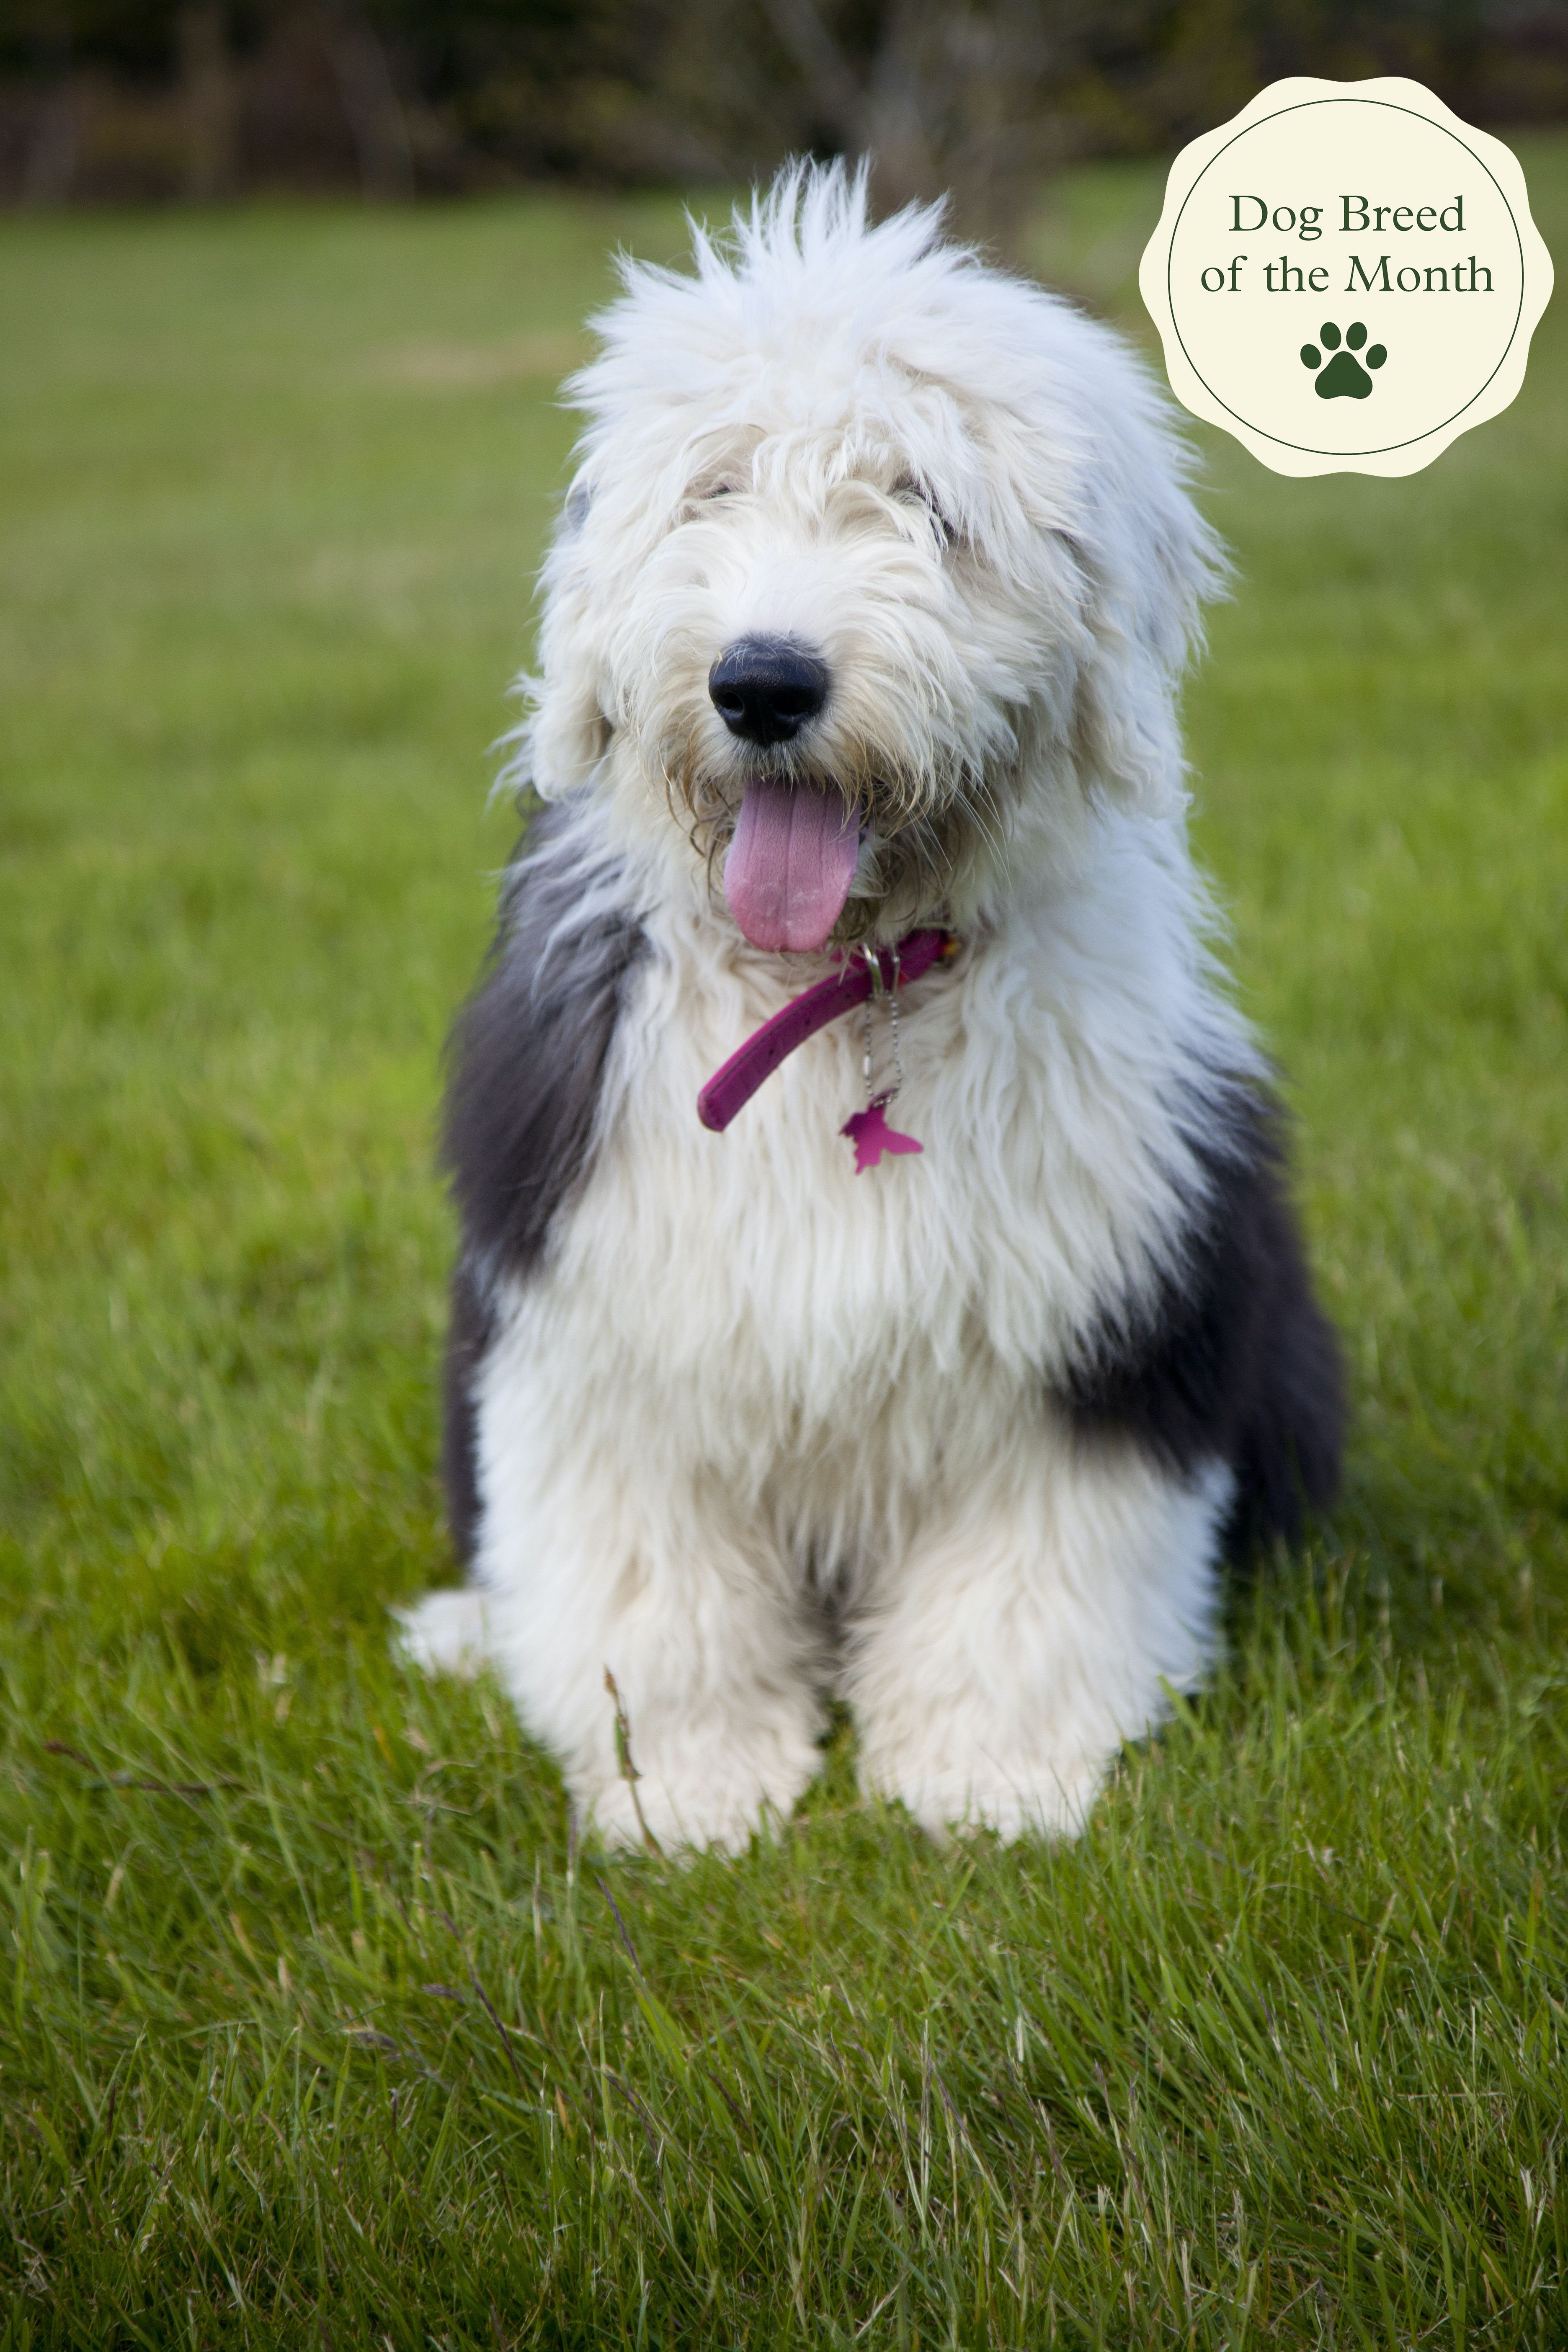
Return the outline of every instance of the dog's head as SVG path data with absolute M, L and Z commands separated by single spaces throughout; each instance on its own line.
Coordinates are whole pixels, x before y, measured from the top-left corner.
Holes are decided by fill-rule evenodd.
M 1098 803 L 1167 812 L 1182 801 L 1174 686 L 1215 570 L 1215 546 L 1184 491 L 1184 459 L 1160 393 L 1118 339 L 1058 299 L 939 242 L 940 212 L 914 209 L 868 226 L 863 177 L 803 166 L 789 170 L 721 247 L 698 232 L 693 276 L 626 265 L 622 296 L 596 322 L 604 350 L 571 387 L 589 421 L 546 575 L 536 712 L 525 733 L 524 769 L 546 797 L 594 780 L 616 825 L 704 887 L 721 872 L 731 914 L 758 946 L 803 950 L 870 933 L 888 939 L 936 914 L 967 924 L 1023 865 L 1071 856 Z

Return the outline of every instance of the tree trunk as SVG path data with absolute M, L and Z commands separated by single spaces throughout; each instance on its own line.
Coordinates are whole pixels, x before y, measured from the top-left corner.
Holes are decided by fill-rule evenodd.
M 75 93 L 69 79 L 64 79 L 42 99 L 27 149 L 23 176 L 22 201 L 26 207 L 53 207 L 68 202 L 75 177 L 79 146 Z
M 178 34 L 186 139 L 185 194 L 193 203 L 213 203 L 232 194 L 236 184 L 237 140 L 236 91 L 228 51 L 225 9 L 220 0 L 194 0 L 179 13 Z
M 1078 37 L 1077 13 L 1062 0 L 881 0 L 872 50 L 852 60 L 819 0 L 759 0 L 763 14 L 801 78 L 816 116 L 851 157 L 868 155 L 875 161 L 874 200 L 879 211 L 947 193 L 959 231 L 1010 246 L 1038 178 L 1057 161 L 1059 125 L 1051 105 L 1053 84 L 1063 79 Z
M 416 191 L 412 150 L 406 122 L 385 48 L 367 14 L 350 0 L 338 0 L 327 9 L 328 48 L 355 151 L 363 196 L 368 203 L 409 200 Z

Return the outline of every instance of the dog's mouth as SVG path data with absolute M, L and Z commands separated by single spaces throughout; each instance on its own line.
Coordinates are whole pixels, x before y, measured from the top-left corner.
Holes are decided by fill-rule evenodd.
M 769 951 L 812 952 L 825 947 L 839 920 L 854 880 L 860 850 L 861 831 L 858 814 L 842 791 L 833 783 L 795 784 L 774 776 L 752 780 L 746 787 L 724 868 L 724 887 L 730 908 L 742 931 L 753 945 Z

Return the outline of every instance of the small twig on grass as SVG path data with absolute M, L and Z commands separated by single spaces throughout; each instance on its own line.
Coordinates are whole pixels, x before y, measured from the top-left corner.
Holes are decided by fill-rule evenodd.
M 613 1673 L 607 1664 L 605 1669 L 605 1686 L 612 1700 L 615 1712 L 615 1740 L 618 1772 L 627 1784 L 633 1806 L 645 1843 L 654 1853 L 662 1855 L 662 1849 L 649 1828 L 642 1809 L 637 1785 L 641 1777 L 632 1757 L 630 1724 Z
M 746 2112 L 711 2067 L 704 2066 L 699 2070 L 722 2100 L 737 2124 L 754 2147 L 755 2137 L 751 2121 Z
M 855 2331 L 855 2341 L 859 2341 L 874 2322 L 907 2284 L 907 2277 L 901 2273 L 900 2277 Z
M 53 1739 L 44 1742 L 45 1752 L 66 1757 L 94 1775 L 102 1784 L 118 1789 L 189 1798 L 211 1795 L 221 1790 L 239 1788 L 242 1784 L 229 1780 L 209 1782 L 173 1783 L 127 1773 L 104 1773 L 93 1759 L 67 1743 Z
M 444 1909 L 440 1909 L 439 1916 L 459 1947 L 473 1991 L 495 2025 L 510 2066 L 521 2094 L 526 2098 L 528 2090 L 513 2049 L 510 2032 L 479 1980 L 456 1923 Z M 461 2000 L 462 1996 L 450 1989 L 436 1985 L 426 1985 L 425 1990 L 447 1998 Z
M 627 2081 L 613 2068 L 606 2064 L 604 2070 L 605 2076 L 626 2101 L 639 2123 L 656 2167 L 662 2168 L 662 2138 L 647 2106 Z
M 513 2048 L 510 2032 L 470 1965 L 469 1974 L 474 1991 L 494 2024 L 501 2042 L 502 2047 L 521 2095 L 527 2099 L 528 2088 Z
M 973 2158 L 979 2161 L 979 2156 L 964 2115 L 955 2103 L 940 2070 L 933 2065 L 932 2074 L 937 2090 L 955 2130 Z

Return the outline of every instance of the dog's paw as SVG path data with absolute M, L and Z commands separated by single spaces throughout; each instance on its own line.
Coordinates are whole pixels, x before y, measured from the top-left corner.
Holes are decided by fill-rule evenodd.
M 940 1842 L 952 1835 L 986 1829 L 1009 1842 L 1026 1837 L 1068 1840 L 1080 1833 L 1108 1772 L 1110 1759 L 1060 1756 L 1047 1752 L 1011 1755 L 979 1753 L 966 1759 L 916 1753 L 876 1755 L 862 1761 L 861 1780 L 867 1793 L 900 1801 L 925 1832 Z
M 651 1844 L 665 1852 L 715 1850 L 729 1854 L 743 1853 L 769 1811 L 761 1794 L 741 1794 L 731 1789 L 676 1788 L 648 1776 L 641 1776 L 635 1786 L 621 1780 L 602 1789 L 582 1805 L 591 1834 L 613 1850 L 634 1851 Z
M 393 1644 L 406 1661 L 432 1673 L 475 1675 L 487 1662 L 489 1654 L 486 1596 L 479 1590 L 470 1587 L 435 1591 L 410 1606 L 391 1611 L 398 1627 Z
M 606 1846 L 635 1850 L 653 1841 L 664 1852 L 715 1850 L 734 1855 L 744 1852 L 759 1830 L 781 1827 L 822 1762 L 814 1738 L 795 1732 L 744 1746 L 731 1745 L 704 1757 L 685 1756 L 662 1767 L 657 1759 L 639 1769 L 634 1781 L 622 1777 L 577 1791 L 580 1811 Z

